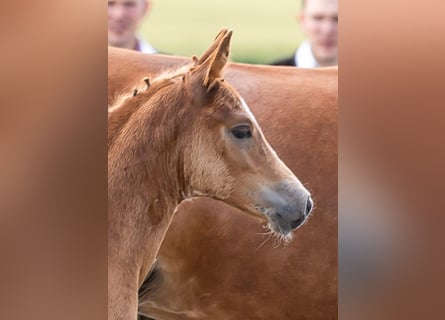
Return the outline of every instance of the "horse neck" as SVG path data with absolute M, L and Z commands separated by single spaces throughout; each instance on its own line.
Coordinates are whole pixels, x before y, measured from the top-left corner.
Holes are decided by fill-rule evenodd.
M 184 188 L 187 184 L 183 178 L 183 157 L 186 143 L 182 141 L 182 130 L 179 136 L 178 129 L 183 123 L 178 110 L 181 106 L 175 101 L 160 101 L 160 103 L 148 103 L 137 109 L 115 136 L 108 152 L 109 172 L 109 209 L 110 221 L 117 225 L 109 227 L 118 231 L 111 236 L 121 240 L 122 234 L 126 234 L 133 245 L 143 252 L 142 260 L 151 261 L 155 256 L 172 219 L 174 210 L 187 192 Z

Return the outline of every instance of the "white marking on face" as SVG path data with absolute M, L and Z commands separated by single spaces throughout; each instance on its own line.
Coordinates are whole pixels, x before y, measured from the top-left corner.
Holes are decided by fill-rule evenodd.
M 255 117 L 251 111 L 245 100 L 241 97 L 240 98 L 242 108 L 249 116 L 254 124 L 259 128 L 259 126 Z
M 282 162 L 280 158 L 278 156 L 273 148 L 272 148 L 267 140 L 264 135 L 255 117 L 251 111 L 245 100 L 240 96 L 241 106 L 244 111 L 248 114 L 259 133 L 262 138 L 265 142 L 270 151 L 278 161 Z

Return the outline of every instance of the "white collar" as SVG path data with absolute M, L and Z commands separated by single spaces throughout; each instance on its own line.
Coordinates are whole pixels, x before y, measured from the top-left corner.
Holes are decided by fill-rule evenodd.
M 149 43 L 140 37 L 137 37 L 138 44 L 139 50 L 140 52 L 152 54 L 157 53 L 157 50 Z
M 295 55 L 295 62 L 297 67 L 304 68 L 313 68 L 318 67 L 320 66 L 314 56 L 309 42 L 308 41 L 304 41 L 299 47 L 296 52 Z

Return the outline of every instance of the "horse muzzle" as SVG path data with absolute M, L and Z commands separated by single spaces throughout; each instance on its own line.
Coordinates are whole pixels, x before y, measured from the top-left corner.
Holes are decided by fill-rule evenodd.
M 285 181 L 277 184 L 272 187 L 265 186 L 261 188 L 260 195 L 260 201 L 256 206 L 256 210 L 266 216 L 269 222 L 269 226 L 274 232 L 283 236 L 288 236 L 292 230 L 299 228 L 307 219 L 312 211 L 313 203 L 309 191 L 304 188 L 301 184 L 292 182 Z

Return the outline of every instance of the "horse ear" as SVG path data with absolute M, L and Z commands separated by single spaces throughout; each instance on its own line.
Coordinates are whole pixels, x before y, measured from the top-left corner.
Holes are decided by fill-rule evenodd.
M 214 40 L 213 44 L 209 47 L 199 59 L 197 62 L 198 65 L 203 63 L 213 52 L 220 43 L 224 36 L 227 34 L 228 30 L 229 29 L 222 29 L 217 35 Z
M 230 43 L 232 32 L 225 29 L 220 32 L 217 37 L 215 41 L 212 45 L 204 54 L 198 61 L 198 65 L 196 71 L 196 73 L 200 74 L 203 86 L 209 90 L 212 88 L 215 83 L 216 79 L 221 78 L 222 76 L 222 71 L 227 62 L 230 51 Z

